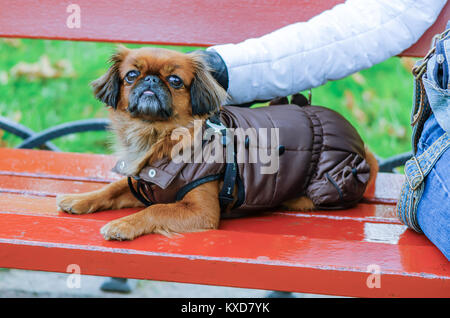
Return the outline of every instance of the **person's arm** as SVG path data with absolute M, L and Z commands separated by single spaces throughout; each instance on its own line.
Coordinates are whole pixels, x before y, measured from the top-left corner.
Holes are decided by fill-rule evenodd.
M 228 74 L 228 92 L 231 97 L 230 104 L 239 104 L 257 100 L 266 100 L 281 96 L 286 96 L 310 88 L 319 86 L 330 80 L 336 80 L 380 62 L 405 50 L 418 40 L 421 36 L 435 21 L 446 2 L 445 0 L 348 0 L 348 1 L 320 14 L 306 22 L 293 24 L 256 39 L 250 39 L 238 44 L 229 44 L 210 47 L 208 51 L 217 52 L 225 63 Z

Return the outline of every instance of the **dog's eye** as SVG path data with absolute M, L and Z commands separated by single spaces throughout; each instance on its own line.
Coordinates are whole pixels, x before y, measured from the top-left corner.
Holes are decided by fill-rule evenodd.
M 135 70 L 132 70 L 127 73 L 125 77 L 125 81 L 130 84 L 132 84 L 140 74 L 140 72 Z
M 182 87 L 183 86 L 183 82 L 180 77 L 179 77 L 175 75 L 170 75 L 167 79 L 167 80 L 172 87 L 176 89 L 178 89 Z

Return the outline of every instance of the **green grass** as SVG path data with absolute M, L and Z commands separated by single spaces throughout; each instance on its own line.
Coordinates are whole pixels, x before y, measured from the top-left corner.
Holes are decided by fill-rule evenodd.
M 89 83 L 103 74 L 108 67 L 107 60 L 115 48 L 115 44 L 109 43 L 77 42 L 38 40 L 20 40 L 12 43 L 0 40 L 0 116 L 4 116 L 37 131 L 59 124 L 80 119 L 107 117 L 107 111 L 101 103 L 94 99 Z M 378 156 L 384 157 L 410 150 L 410 140 L 409 115 L 412 97 L 412 77 L 398 58 L 392 58 L 378 65 L 342 80 L 330 82 L 321 87 L 313 89 L 313 104 L 326 106 L 338 111 L 354 124 L 364 139 Z M 30 80 L 24 77 L 13 77 L 10 70 L 19 62 L 36 63 L 43 55 L 47 55 L 52 64 L 62 60 L 67 60 L 74 71 L 74 76 L 46 79 Z M 54 143 L 64 151 L 77 152 L 110 153 L 107 132 L 89 132 L 55 139 Z M 9 134 L 0 132 L 1 138 L 0 143 L 4 146 L 13 147 L 19 143 L 20 139 Z M 189 47 L 168 47 L 185 52 L 194 49 Z M 130 47 L 138 47 L 141 45 L 126 45 Z

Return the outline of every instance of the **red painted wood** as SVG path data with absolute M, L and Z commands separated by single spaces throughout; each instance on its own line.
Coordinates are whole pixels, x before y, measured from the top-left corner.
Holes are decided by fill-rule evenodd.
M 187 263 L 185 259 L 160 254 L 148 255 L 136 253 L 128 250 L 104 250 L 100 253 L 92 248 L 78 249 L 72 246 L 54 247 L 50 244 L 20 245 L 22 241 L 15 241 L 11 243 L 4 243 L 0 253 L 3 267 L 13 267 L 9 264 L 24 264 L 18 268 L 26 269 L 32 266 L 37 270 L 59 272 L 64 272 L 69 264 L 80 264 L 82 274 L 105 275 L 116 277 L 125 277 L 123 267 L 128 270 L 127 278 L 159 280 L 223 286 L 255 288 L 260 289 L 305 292 L 335 295 L 373 297 L 446 297 L 449 288 L 447 280 L 438 278 L 425 279 L 417 276 L 412 276 L 407 279 L 402 275 L 391 273 L 383 273 L 381 288 L 368 288 L 364 287 L 370 273 L 359 271 L 332 270 L 318 267 L 310 267 L 300 264 L 292 266 L 282 264 L 261 262 L 255 263 L 244 260 L 231 260 L 217 261 L 213 259 L 192 258 Z M 44 260 L 47 259 L 55 260 L 50 264 Z M 19 244 L 21 253 L 16 253 Z
M 20 149 L 0 148 L 0 175 L 14 175 L 14 174 L 49 178 L 88 181 L 110 182 L 121 178 L 119 175 L 110 171 L 114 166 L 117 160 L 113 156 L 101 155 L 92 155 L 73 153 L 66 153 Z
M 0 15 L 0 36 L 5 36 L 83 40 L 169 44 L 198 45 L 205 46 L 219 43 L 238 42 L 251 37 L 263 35 L 276 29 L 294 22 L 304 21 L 343 0 L 296 1 L 292 0 L 270 1 L 251 1 L 229 0 L 209 1 L 205 0 L 151 1 L 138 0 L 132 3 L 116 0 L 102 1 L 76 0 L 81 10 L 81 29 L 69 29 L 66 25 L 68 14 L 66 9 L 70 2 L 57 2 L 49 0 L 40 1 L 26 0 L 10 1 L 2 0 L 0 4 L 2 8 Z
M 71 193 L 79 193 L 88 192 L 100 189 L 108 183 L 65 180 L 53 179 L 17 176 L 10 176 L 0 175 L 0 192 L 24 194 L 42 196 L 54 196 L 58 194 Z
M 131 4 L 127 2 L 116 0 L 104 0 L 98 1 L 80 0 L 76 1 L 81 10 L 81 28 L 68 28 L 66 22 L 69 15 L 66 10 L 70 2 L 19 0 L 14 1 L 0 0 L 0 36 L 13 37 L 38 38 L 91 41 L 125 42 L 206 46 L 225 43 L 236 43 L 254 37 L 260 36 L 292 23 L 305 21 L 345 0 L 318 0 L 314 1 L 300 0 L 258 0 L 250 1 L 230 0 L 210 1 L 206 0 L 152 1 L 135 1 Z M 450 16 L 448 3 L 438 21 L 417 45 L 406 51 L 404 55 L 415 56 L 422 56 L 428 51 L 430 40 L 433 34 L 441 32 Z
M 401 55 L 405 56 L 420 57 L 425 56 L 430 49 L 432 39 L 434 35 L 442 33 L 445 29 L 447 23 L 450 19 L 450 2 L 447 2 L 440 14 L 437 20 L 424 34 L 419 41 L 401 54 Z
M 109 171 L 116 161 L 112 156 L 60 153 L 32 150 L 19 150 L 0 148 L 0 267 L 64 272 L 69 264 L 79 264 L 83 274 L 149 279 L 217 285 L 367 297 L 374 296 L 446 296 L 450 290 L 450 265 L 446 259 L 426 237 L 407 229 L 396 219 L 394 205 L 378 204 L 373 202 L 393 199 L 377 190 L 402 181 L 399 177 L 389 174 L 380 174 L 375 186 L 367 191 L 366 200 L 369 204 L 360 204 L 352 209 L 336 211 L 318 211 L 306 213 L 275 211 L 252 217 L 221 221 L 220 230 L 186 234 L 170 238 L 157 235 L 148 235 L 129 242 L 111 242 L 103 240 L 98 230 L 108 221 L 134 213 L 140 209 L 125 209 L 78 216 L 57 211 L 54 196 L 59 193 L 91 191 L 118 177 Z M 381 272 L 381 289 L 369 289 L 366 284 L 369 274 L 366 267 L 371 264 L 379 265 Z M 33 193 L 46 196 L 29 195 Z
M 275 225 L 290 225 L 291 230 L 286 234 L 273 233 L 274 226 L 269 222 L 248 219 L 225 221 L 220 230 L 189 234 L 168 238 L 158 235 L 148 235 L 129 242 L 114 242 L 104 241 L 98 231 L 105 221 L 88 220 L 75 217 L 62 219 L 50 217 L 0 214 L 0 267 L 29 268 L 64 272 L 69 264 L 79 264 L 83 274 L 101 275 L 199 283 L 256 288 L 362 296 L 443 296 L 450 290 L 449 277 L 450 264 L 436 249 L 421 236 L 409 231 L 400 234 L 398 244 L 389 244 L 377 241 L 373 233 L 365 235 L 362 226 L 354 224 L 353 231 L 346 230 L 347 234 L 330 237 L 330 230 L 341 228 L 341 220 L 334 227 L 329 224 L 295 224 L 277 223 L 275 218 Z M 377 290 L 369 289 L 366 284 L 367 265 L 377 264 L 381 271 L 381 288 Z M 254 229 L 238 231 L 249 226 L 250 221 L 257 228 L 269 230 L 263 233 Z
M 109 221 L 132 214 L 140 210 L 136 208 L 125 209 L 110 211 L 105 211 L 101 213 L 88 214 L 84 215 L 71 215 L 57 210 L 55 198 L 32 196 L 28 195 L 26 196 L 17 194 L 5 193 L 0 193 L 0 214 L 13 214 L 30 215 L 63 218 L 73 218 L 98 220 L 105 221 Z
M 330 210 L 324 211 L 305 212 L 277 211 L 267 212 L 268 214 L 289 216 L 297 218 L 312 218 L 336 220 L 353 220 L 359 222 L 369 222 L 384 223 L 401 224 L 395 214 L 395 207 L 391 205 L 360 204 L 353 208 L 345 210 L 338 210 L 334 211 Z M 8 192 L 4 193 L 0 193 L 0 213 L 12 213 L 36 215 L 59 216 L 67 216 L 67 214 L 56 211 L 55 197 L 38 197 L 30 195 L 25 196 L 15 193 Z M 100 213 L 78 216 L 84 218 L 111 220 L 137 211 L 140 209 L 125 209 L 117 211 L 108 211 Z
M 381 224 L 401 224 L 395 216 L 394 207 L 392 206 L 362 204 L 352 209 L 337 211 L 320 211 L 304 213 L 298 212 L 277 211 L 258 214 L 241 219 L 243 221 L 235 223 L 240 225 L 240 229 L 234 228 L 234 230 L 243 231 L 252 231 L 252 229 L 259 232 L 266 233 L 269 231 L 273 233 L 287 234 L 294 229 L 290 225 L 313 224 L 345 224 L 350 224 L 350 226 L 367 222 Z M 97 213 L 82 215 L 71 215 L 57 210 L 54 198 L 45 198 L 6 193 L 0 193 L 0 214 L 17 214 L 67 218 L 98 220 L 113 220 L 136 212 L 140 210 L 136 208 L 110 211 L 104 211 Z M 343 228 L 329 233 L 332 237 L 338 233 L 346 233 L 343 225 Z M 298 235 L 306 235 L 309 231 L 306 229 L 301 229 Z M 223 220 L 223 224 L 228 224 L 229 220 Z

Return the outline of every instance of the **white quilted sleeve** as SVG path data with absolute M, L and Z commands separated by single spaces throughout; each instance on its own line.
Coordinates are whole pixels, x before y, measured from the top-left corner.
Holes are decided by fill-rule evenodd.
M 255 100 L 265 100 L 280 96 L 284 96 L 322 85 L 328 81 L 342 78 L 352 73 L 369 67 L 401 52 L 416 42 L 421 36 L 435 21 L 446 2 L 442 0 L 350 0 L 322 13 L 305 22 L 296 23 L 282 28 L 259 38 L 249 39 L 238 44 L 230 44 L 214 46 L 208 49 L 219 53 L 227 65 L 229 78 L 228 92 L 232 99 L 229 104 L 238 104 Z

